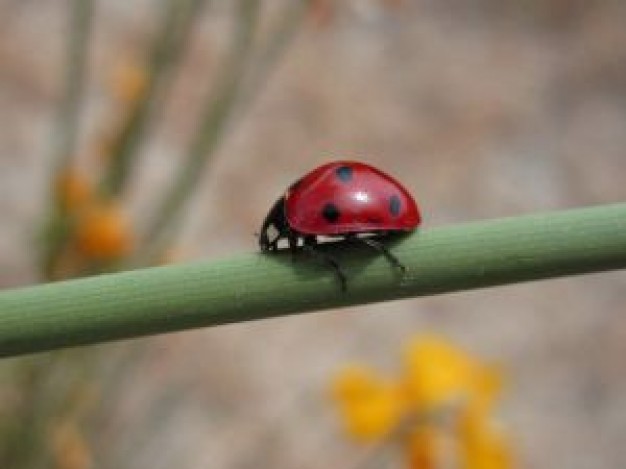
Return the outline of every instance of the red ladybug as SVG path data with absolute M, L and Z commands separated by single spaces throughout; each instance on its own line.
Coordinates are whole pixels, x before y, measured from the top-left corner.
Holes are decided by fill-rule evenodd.
M 337 161 L 322 165 L 307 174 L 290 186 L 284 195 L 278 199 L 264 220 L 259 238 L 259 244 L 262 252 L 278 250 L 278 241 L 285 238 L 292 252 L 303 249 L 320 258 L 335 270 L 344 291 L 346 284 L 346 278 L 339 265 L 332 257 L 315 249 L 319 236 L 336 237 L 363 243 L 379 251 L 392 263 L 404 272 L 405 268 L 378 239 L 415 229 L 421 222 L 420 212 L 410 193 L 394 178 L 367 164 L 351 161 Z

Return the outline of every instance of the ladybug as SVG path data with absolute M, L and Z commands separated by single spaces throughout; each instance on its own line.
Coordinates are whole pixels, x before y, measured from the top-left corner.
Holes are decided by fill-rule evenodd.
M 412 231 L 420 224 L 421 218 L 417 205 L 410 193 L 395 179 L 370 165 L 354 161 L 335 161 L 320 166 L 293 183 L 275 203 L 264 220 L 259 237 L 259 245 L 262 252 L 277 251 L 280 239 L 286 239 L 292 254 L 301 249 L 320 259 L 335 271 L 341 284 L 342 290 L 346 290 L 346 276 L 336 260 L 324 252 L 315 249 L 319 236 L 362 243 L 380 252 L 396 267 L 405 273 L 406 268 L 385 246 L 380 240 L 396 234 Z

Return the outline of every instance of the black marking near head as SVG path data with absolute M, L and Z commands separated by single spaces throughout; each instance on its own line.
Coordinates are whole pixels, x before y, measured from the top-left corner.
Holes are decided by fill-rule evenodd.
M 297 180 L 289 186 L 288 191 L 290 193 L 296 190 L 297 188 L 301 183 L 303 179 L 304 178 L 301 178 Z
M 397 217 L 400 213 L 401 207 L 401 203 L 400 198 L 396 195 L 392 195 L 389 201 L 389 210 L 391 214 L 395 217 Z
M 339 179 L 343 182 L 348 182 L 352 179 L 353 173 L 353 171 L 351 167 L 347 166 L 339 166 L 335 171 L 336 174 Z
M 278 240 L 287 236 L 289 232 L 289 229 L 285 214 L 285 197 L 280 197 L 275 203 L 270 211 L 264 220 L 259 237 L 259 245 L 262 251 L 276 250 Z
M 340 212 L 336 205 L 332 203 L 326 203 L 322 210 L 322 215 L 327 222 L 333 223 L 338 220 L 340 216 Z

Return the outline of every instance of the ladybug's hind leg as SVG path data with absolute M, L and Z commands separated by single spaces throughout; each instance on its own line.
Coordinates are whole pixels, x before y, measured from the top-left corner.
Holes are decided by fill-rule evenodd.
M 397 257 L 389 251 L 389 249 L 381 242 L 375 239 L 367 237 L 361 237 L 352 235 L 347 238 L 352 241 L 357 241 L 362 243 L 374 249 L 383 255 L 384 255 L 387 260 L 404 274 L 406 273 L 407 269 L 405 265 L 401 263 Z

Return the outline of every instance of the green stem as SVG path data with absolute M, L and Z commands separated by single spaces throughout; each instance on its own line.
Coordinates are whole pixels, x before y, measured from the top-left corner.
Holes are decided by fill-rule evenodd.
M 70 222 L 59 205 L 59 199 L 56 193 L 59 175 L 66 171 L 75 157 L 75 150 L 79 126 L 80 110 L 84 92 L 86 64 L 94 6 L 93 0 L 72 0 L 71 5 L 70 31 L 67 37 L 67 54 L 66 59 L 63 98 L 59 106 L 58 126 L 55 133 L 53 146 L 54 150 L 54 163 L 50 201 L 50 208 L 41 230 L 43 248 L 41 254 L 41 270 L 45 278 L 49 278 L 53 276 L 55 262 L 59 252 L 66 243 Z
M 141 96 L 133 105 L 112 150 L 112 161 L 107 174 L 102 182 L 102 189 L 105 194 L 116 195 L 123 191 L 131 171 L 134 158 L 138 151 L 142 139 L 147 129 L 161 93 L 169 82 L 174 68 L 182 56 L 182 51 L 200 9 L 206 0 L 170 0 L 164 11 L 151 55 L 146 86 Z
M 304 257 L 292 261 L 287 251 L 274 254 L 247 254 L 224 260 L 153 268 L 35 286 L 0 293 L 0 356 L 6 356 L 212 325 L 353 305 L 449 292 L 538 279 L 626 268 L 626 203 L 425 229 L 388 244 L 410 271 L 403 277 L 382 256 L 364 247 L 335 243 L 324 244 L 319 248 L 335 257 L 348 275 L 348 291 L 342 294 L 335 276 L 324 266 Z
M 94 6 L 93 0 L 72 0 L 71 9 L 70 32 L 67 37 L 67 52 L 64 83 L 64 96 L 59 109 L 58 128 L 56 134 L 57 141 L 56 150 L 56 163 L 57 171 L 63 171 L 70 162 L 74 155 L 78 131 L 81 102 L 83 95 L 85 80 L 86 61 Z
M 259 0 L 239 0 L 235 37 L 222 74 L 214 92 L 205 104 L 199 126 L 190 147 L 186 161 L 181 167 L 175 178 L 172 186 L 166 194 L 147 230 L 144 251 L 138 256 L 148 260 L 156 256 L 166 242 L 165 238 L 169 238 L 171 231 L 177 224 L 181 209 L 197 185 L 205 167 L 220 143 L 229 117 L 236 101 L 253 41 L 260 5 Z
M 259 49 L 256 53 L 256 58 L 250 67 L 250 71 L 245 80 L 240 100 L 250 107 L 253 100 L 258 96 L 260 91 L 268 80 L 270 75 L 275 69 L 275 65 L 283 55 L 301 26 L 309 7 L 310 0 L 291 0 L 284 8 Z

